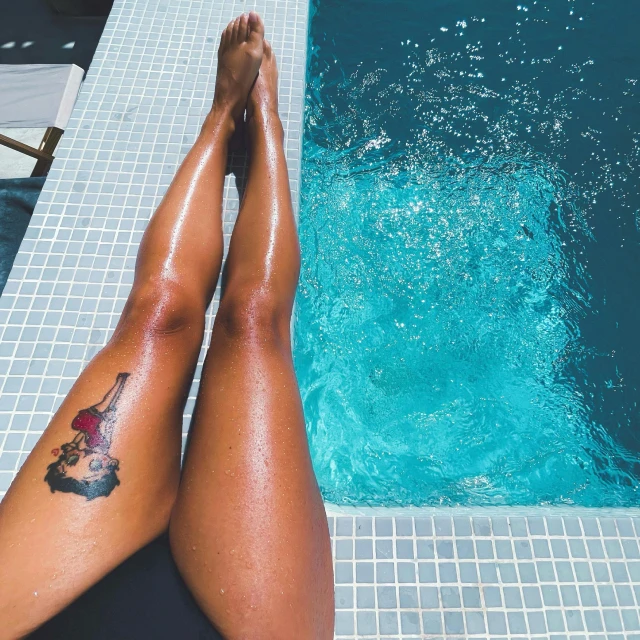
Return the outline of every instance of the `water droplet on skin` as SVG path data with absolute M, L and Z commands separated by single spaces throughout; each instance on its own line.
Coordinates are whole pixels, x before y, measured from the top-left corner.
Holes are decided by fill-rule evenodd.
M 220 590 L 220 595 L 224 595 L 225 593 L 225 591 L 222 587 Z
M 197 545 L 193 545 L 192 548 L 193 551 L 195 551 L 197 547 L 195 546 Z
M 236 553 L 235 549 L 233 549 L 229 551 L 230 555 L 234 555 Z

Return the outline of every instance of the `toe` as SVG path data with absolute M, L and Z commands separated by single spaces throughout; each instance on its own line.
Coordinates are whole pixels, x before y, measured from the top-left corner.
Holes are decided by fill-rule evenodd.
M 260 16 L 256 12 L 252 11 L 249 14 L 249 32 L 248 40 L 260 40 L 264 38 L 264 24 Z
M 232 35 L 232 42 L 236 43 L 240 41 L 239 35 L 240 27 L 241 16 L 238 16 L 235 20 L 233 24 Z
M 239 32 L 238 35 L 240 41 L 246 41 L 248 37 L 249 31 L 249 19 L 248 14 L 243 14 L 240 18 Z
M 230 23 L 224 30 L 221 35 L 220 43 L 219 48 L 220 51 L 228 47 L 229 41 L 229 35 L 231 31 L 231 28 L 232 24 Z
M 269 41 L 265 39 L 263 45 L 263 52 L 267 59 L 270 59 L 272 56 L 272 47 Z

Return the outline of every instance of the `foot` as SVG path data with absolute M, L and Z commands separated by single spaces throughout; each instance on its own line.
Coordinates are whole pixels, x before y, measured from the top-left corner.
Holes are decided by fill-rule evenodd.
M 278 73 L 275 55 L 269 42 L 264 40 L 262 61 L 257 78 L 249 95 L 246 110 L 246 124 L 249 134 L 251 135 L 257 123 L 264 124 L 268 121 L 274 121 L 279 123 L 278 106 Z
M 218 67 L 213 105 L 213 111 L 233 123 L 232 129 L 236 129 L 234 125 L 242 120 L 249 93 L 257 77 L 263 56 L 264 25 L 259 15 L 255 11 L 240 16 L 228 24 L 222 34 L 218 54 Z

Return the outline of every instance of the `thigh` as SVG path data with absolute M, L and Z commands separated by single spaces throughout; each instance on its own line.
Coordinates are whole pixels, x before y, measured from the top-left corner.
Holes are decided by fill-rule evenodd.
M 4 578 L 0 582 L 0 638 L 18 637 L 47 620 L 139 548 L 161 533 L 167 524 L 178 486 L 182 412 L 200 345 L 201 328 L 170 331 L 136 319 L 136 310 L 126 314 L 124 324 L 104 350 L 82 372 L 0 504 L 0 564 Z

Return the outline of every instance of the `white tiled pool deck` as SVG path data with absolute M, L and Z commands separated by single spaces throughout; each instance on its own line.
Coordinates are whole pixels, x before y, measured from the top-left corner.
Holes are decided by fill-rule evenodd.
M 294 202 L 298 194 L 309 0 L 260 0 L 256 2 L 199 0 L 117 0 L 0 303 L 0 491 L 2 495 L 80 371 L 108 339 L 129 292 L 138 245 L 145 226 L 196 135 L 213 96 L 217 36 L 229 19 L 247 9 L 261 11 L 280 63 L 280 99 Z M 336 638 L 442 638 L 640 640 L 640 510 L 589 510 L 569 508 L 350 510 L 327 505 L 336 567 Z M 233 178 L 228 177 L 225 193 L 225 237 L 228 241 L 239 202 Z M 204 348 L 184 417 L 187 430 L 200 377 Z M 215 301 L 208 315 L 206 345 L 217 305 Z M 233 164 L 242 171 L 242 157 Z

